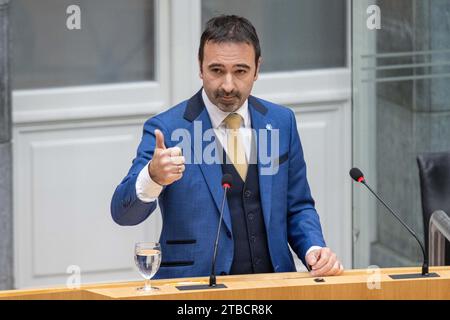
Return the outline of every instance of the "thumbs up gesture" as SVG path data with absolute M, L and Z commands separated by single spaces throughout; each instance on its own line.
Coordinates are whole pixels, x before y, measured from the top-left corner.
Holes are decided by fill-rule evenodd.
M 148 168 L 149 174 L 152 180 L 161 185 L 169 185 L 181 178 L 185 169 L 185 159 L 182 155 L 181 149 L 179 147 L 167 148 L 164 143 L 164 138 L 163 133 L 157 129 L 155 130 L 156 144 L 153 157 Z

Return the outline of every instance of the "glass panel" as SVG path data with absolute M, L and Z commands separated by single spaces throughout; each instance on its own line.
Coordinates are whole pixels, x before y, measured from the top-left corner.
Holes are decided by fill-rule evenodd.
M 423 218 L 431 212 L 422 212 L 420 183 L 417 156 L 427 152 L 450 152 L 450 103 L 447 95 L 450 84 L 450 27 L 448 20 L 450 13 L 450 2 L 437 0 L 426 1 L 396 0 L 365 1 L 353 1 L 353 26 L 354 142 L 354 164 L 365 171 L 367 181 L 425 242 L 427 229 Z M 354 226 L 355 230 L 354 255 L 355 267 L 364 267 L 371 264 L 383 267 L 396 266 L 420 266 L 422 262 L 422 253 L 416 241 L 385 208 L 374 199 L 362 185 L 354 185 Z M 374 17 L 375 11 L 370 14 L 366 12 L 369 5 L 378 5 L 381 17 L 381 29 L 370 30 L 371 22 L 370 16 Z
M 325 68 L 344 67 L 346 63 L 346 0 L 248 0 L 244 1 L 238 0 L 203 0 L 202 5 L 202 26 L 212 17 L 219 14 L 234 14 L 243 16 L 250 20 L 256 29 L 261 43 L 263 62 L 261 72 L 287 71 Z
M 70 0 L 16 0 L 11 2 L 12 73 L 14 89 L 72 86 L 150 80 L 155 79 L 155 36 L 154 1 L 144 0 L 80 0 L 75 2 Z M 77 4 L 81 8 L 81 30 L 69 30 L 66 25 L 66 21 L 71 14 L 66 13 L 67 6 Z

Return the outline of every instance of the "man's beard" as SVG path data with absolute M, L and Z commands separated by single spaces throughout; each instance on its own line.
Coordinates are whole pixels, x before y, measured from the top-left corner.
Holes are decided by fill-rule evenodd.
M 236 91 L 233 91 L 229 93 L 228 93 L 220 89 L 215 92 L 215 98 L 217 102 L 217 106 L 223 111 L 228 112 L 232 112 L 236 110 L 240 107 L 240 104 L 242 96 L 240 92 Z M 224 99 L 229 99 L 231 100 L 226 100 Z

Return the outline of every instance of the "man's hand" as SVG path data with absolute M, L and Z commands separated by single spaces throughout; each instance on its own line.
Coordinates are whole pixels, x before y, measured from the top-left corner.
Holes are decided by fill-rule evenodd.
M 161 185 L 168 185 L 182 178 L 182 176 L 185 169 L 185 159 L 182 155 L 180 147 L 166 148 L 164 142 L 164 136 L 160 130 L 156 129 L 155 132 L 156 140 L 156 144 L 153 157 L 148 168 L 149 174 L 152 180 Z
M 339 275 L 343 273 L 344 269 L 342 265 L 337 258 L 336 253 L 332 252 L 330 248 L 324 248 L 313 250 L 306 255 L 306 263 L 310 265 L 312 270 L 311 271 L 311 276 L 328 276 Z

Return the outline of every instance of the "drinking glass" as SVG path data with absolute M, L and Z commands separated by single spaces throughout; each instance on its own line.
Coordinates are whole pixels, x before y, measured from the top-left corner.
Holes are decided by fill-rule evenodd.
M 156 287 L 152 287 L 150 283 L 150 279 L 155 275 L 158 270 L 160 266 L 161 260 L 161 248 L 159 243 L 153 242 L 141 242 L 135 244 L 135 262 L 141 275 L 145 280 L 144 286 L 137 289 L 140 292 L 150 292 L 154 290 L 160 290 Z

